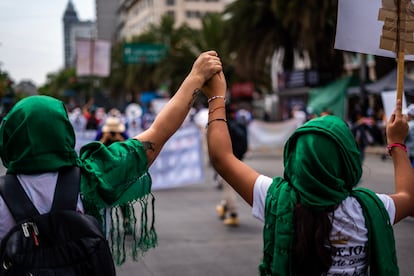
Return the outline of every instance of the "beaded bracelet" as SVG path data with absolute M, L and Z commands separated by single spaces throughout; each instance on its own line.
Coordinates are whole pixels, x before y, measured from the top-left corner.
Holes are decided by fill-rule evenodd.
M 210 99 L 209 97 L 207 102 L 209 103 L 214 100 L 220 98 L 221 98 L 225 101 L 226 100 L 225 96 L 212 96 Z
M 227 123 L 227 119 L 223 118 L 217 118 L 213 119 L 209 121 L 208 122 L 205 127 L 207 129 L 210 124 L 215 121 L 222 121 Z
M 397 143 L 393 143 L 388 145 L 387 144 L 387 148 L 389 156 L 393 156 L 392 155 L 391 151 L 393 147 L 398 147 L 405 151 L 406 153 L 407 151 L 407 146 L 405 144 Z

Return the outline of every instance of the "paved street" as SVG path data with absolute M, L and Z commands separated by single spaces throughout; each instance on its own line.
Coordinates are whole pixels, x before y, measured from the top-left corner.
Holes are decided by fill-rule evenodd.
M 206 165 L 206 182 L 175 189 L 155 191 L 156 201 L 156 225 L 159 241 L 158 247 L 147 252 L 138 263 L 129 261 L 122 266 L 117 268 L 118 275 L 125 276 L 129 275 L 152 276 L 185 276 L 258 275 L 257 267 L 260 262 L 262 246 L 262 224 L 251 216 L 251 208 L 240 199 L 240 217 L 241 225 L 237 228 L 229 228 L 224 226 L 216 216 L 215 207 L 221 198 L 221 192 L 215 188 L 212 178 L 212 170 Z M 391 159 L 383 161 L 378 154 L 368 154 L 364 166 L 364 173 L 361 185 L 371 188 L 376 191 L 386 193 L 393 191 L 393 168 Z M 395 232 L 400 270 L 400 275 L 405 276 L 413 275 L 414 267 L 412 259 L 414 247 L 414 218 L 409 218 L 395 226 Z M 272 152 L 267 153 L 256 153 L 247 157 L 246 162 L 261 172 L 267 175 L 282 174 L 282 162 L 280 154 Z
M 229 228 L 222 225 L 215 212 L 215 206 L 221 198 L 220 191 L 216 189 L 212 181 L 212 168 L 206 168 L 206 181 L 200 184 L 168 190 L 156 191 L 156 224 L 159 240 L 158 247 L 149 251 L 139 263 L 129 262 L 118 268 L 119 275 L 166 276 L 183 276 L 258 275 L 257 267 L 260 262 L 262 246 L 262 224 L 251 216 L 251 208 L 240 199 L 240 215 L 241 225 L 237 228 Z M 364 166 L 364 173 L 361 185 L 371 188 L 378 192 L 393 192 L 393 165 L 390 159 L 383 161 L 377 154 L 368 154 Z M 414 263 L 412 259 L 414 247 L 414 219 L 409 218 L 395 226 L 395 231 L 400 269 L 400 275 L 411 275 L 414 270 Z M 273 153 L 252 154 L 246 162 L 264 174 L 271 175 L 282 173 L 282 161 L 280 155 Z

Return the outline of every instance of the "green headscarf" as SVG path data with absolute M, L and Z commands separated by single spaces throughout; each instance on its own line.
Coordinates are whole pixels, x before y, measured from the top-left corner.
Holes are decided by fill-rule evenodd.
M 128 219 L 132 224 L 132 254 L 135 260 L 140 253 L 156 246 L 157 238 L 154 227 L 154 199 L 151 193 L 151 178 L 148 172 L 148 163 L 143 145 L 137 140 L 131 139 L 124 142 L 113 143 L 109 148 L 98 142 L 93 142 L 82 147 L 79 158 L 75 148 L 75 133 L 69 120 L 65 106 L 62 102 L 54 98 L 46 96 L 32 96 L 19 101 L 12 109 L 3 120 L 0 129 L 0 156 L 4 165 L 7 169 L 7 173 L 18 174 L 33 174 L 57 171 L 62 167 L 77 166 L 81 168 L 81 193 L 86 212 L 94 216 L 104 225 L 104 208 L 110 208 L 112 221 L 110 226 L 113 254 L 117 264 L 125 262 L 125 232 L 121 235 L 122 216 L 118 215 L 117 206 L 124 204 L 129 205 Z M 140 229 L 136 228 L 137 219 L 132 203 L 139 202 L 142 211 L 139 218 L 140 224 Z M 147 213 L 151 211 L 152 217 Z
M 55 171 L 62 167 L 77 165 L 77 154 L 75 150 L 75 134 L 72 126 L 69 120 L 63 103 L 53 98 L 45 96 L 32 96 L 18 102 L 6 116 L 3 120 L 0 129 L 0 156 L 4 165 L 7 169 L 7 173 L 20 174 L 32 174 Z
M 297 129 L 288 140 L 284 149 L 284 177 L 275 177 L 267 193 L 265 209 L 265 224 L 263 232 L 264 246 L 263 262 L 260 266 L 261 275 L 293 275 L 292 267 L 293 263 L 292 256 L 294 245 L 294 208 L 298 202 L 309 208 L 316 210 L 322 210 L 340 203 L 349 196 L 354 196 L 362 206 L 365 221 L 368 231 L 368 251 L 370 270 L 371 275 L 398 275 L 398 270 L 393 231 L 388 214 L 379 198 L 372 192 L 366 189 L 354 188 L 359 182 L 362 174 L 361 162 L 355 140 L 347 124 L 337 116 L 324 116 L 312 120 Z

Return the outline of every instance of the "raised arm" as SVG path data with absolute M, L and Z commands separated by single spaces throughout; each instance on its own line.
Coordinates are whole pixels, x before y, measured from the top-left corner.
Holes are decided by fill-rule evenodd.
M 168 102 L 157 116 L 150 128 L 134 137 L 142 142 L 146 148 L 147 157 L 150 166 L 152 164 L 167 141 L 177 130 L 181 125 L 188 113 L 191 107 L 199 89 L 215 74 L 222 70 L 222 65 L 220 60 L 215 51 L 208 51 L 201 54 L 194 63 L 190 72 L 181 85 L 176 93 Z
M 393 161 L 394 166 L 395 190 L 394 194 L 390 195 L 394 201 L 396 209 L 396 213 L 394 223 L 396 223 L 407 216 L 414 214 L 414 171 L 413 169 L 407 153 L 402 147 L 398 146 L 399 144 L 403 145 L 408 132 L 408 126 L 406 117 L 402 113 L 402 107 L 401 100 L 397 100 L 396 109 L 388 121 L 386 129 L 388 146 L 392 146 L 390 151 Z
M 259 174 L 254 170 L 233 155 L 231 141 L 226 121 L 225 103 L 226 87 L 225 75 L 221 72 L 213 77 L 203 89 L 204 92 L 208 99 L 209 105 L 209 111 L 207 131 L 208 149 L 211 163 L 218 173 L 241 195 L 248 204 L 252 205 L 253 201 L 253 190 L 254 184 Z

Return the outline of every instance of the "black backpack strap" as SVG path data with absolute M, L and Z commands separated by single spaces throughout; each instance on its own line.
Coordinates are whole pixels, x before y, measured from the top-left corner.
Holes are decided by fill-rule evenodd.
M 7 174 L 0 177 L 0 193 L 16 222 L 18 222 L 31 217 L 39 215 L 39 213 L 29 198 L 18 180 L 16 175 L 12 174 Z M 59 172 L 52 205 L 52 210 L 64 209 L 67 210 L 76 210 L 77 203 L 80 187 L 80 169 L 77 167 L 69 167 L 61 170 Z
M 59 171 L 59 173 L 54 195 L 54 197 L 51 210 L 76 210 L 77 202 L 80 189 L 80 167 L 65 167 Z
M 12 174 L 7 174 L 0 177 L 0 193 L 7 206 L 15 220 L 17 222 L 24 220 L 24 219 L 39 215 L 39 213 L 25 192 L 23 188 L 18 180 L 16 175 Z

